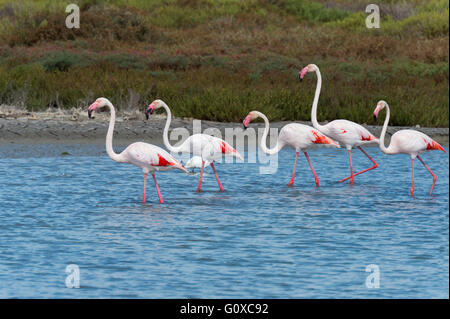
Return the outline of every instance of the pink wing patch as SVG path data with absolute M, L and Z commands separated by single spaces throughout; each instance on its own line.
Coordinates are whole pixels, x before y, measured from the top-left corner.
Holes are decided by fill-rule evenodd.
M 330 144 L 329 140 L 326 136 L 322 135 L 319 135 L 316 131 L 312 131 L 312 135 L 313 134 L 315 138 L 312 142 L 316 144 Z
M 162 156 L 160 154 L 156 154 L 158 155 L 158 164 L 152 164 L 152 166 L 172 166 L 176 165 L 175 163 L 168 161 Z
M 224 154 L 231 153 L 235 153 L 236 151 L 236 150 L 228 145 L 224 142 L 222 140 L 221 145 L 221 152 Z
M 375 137 L 371 135 L 367 136 L 369 137 L 363 137 L 365 136 L 361 135 L 361 140 L 364 141 L 370 141 L 375 139 Z
M 427 150 L 440 150 L 446 153 L 446 152 L 442 147 L 442 146 L 433 140 L 429 141 L 428 140 L 424 138 L 424 140 L 427 145 Z

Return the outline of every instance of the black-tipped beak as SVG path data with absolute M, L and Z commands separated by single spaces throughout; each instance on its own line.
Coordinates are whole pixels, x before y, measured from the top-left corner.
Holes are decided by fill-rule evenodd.
M 303 80 L 300 74 L 299 76 L 299 82 L 303 82 L 301 81 Z
M 92 111 L 88 110 L 88 118 L 92 118 Z
M 246 130 L 247 128 L 248 127 L 243 124 L 243 130 Z
M 377 121 L 377 115 L 373 114 L 373 117 L 374 121 Z
M 145 114 L 146 116 L 147 121 L 148 120 L 150 115 L 153 113 L 153 109 L 148 109 L 149 110 L 146 110 Z

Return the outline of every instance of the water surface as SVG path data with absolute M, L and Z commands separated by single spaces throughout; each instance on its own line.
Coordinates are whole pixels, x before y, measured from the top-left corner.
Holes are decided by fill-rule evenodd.
M 217 168 L 226 192 L 220 193 L 210 167 L 204 180 L 203 193 L 195 193 L 199 175 L 190 176 L 178 171 L 158 173 L 157 177 L 165 203 L 159 204 L 153 184 L 149 178 L 147 204 L 141 205 L 143 175 L 140 169 L 131 165 L 115 163 L 106 156 L 103 146 L 85 144 L 25 145 L 0 145 L 0 298 L 41 298 L 221 298 L 448 298 L 449 272 L 449 232 L 448 155 L 441 152 L 429 152 L 422 157 L 438 177 L 433 197 L 428 195 L 432 179 L 420 162 L 416 161 L 416 197 L 410 198 L 411 164 L 408 155 L 387 156 L 374 147 L 366 150 L 379 162 L 379 168 L 356 177 L 354 186 L 335 182 L 349 174 L 346 150 L 315 149 L 309 153 L 322 185 L 316 189 L 312 174 L 304 157 L 300 156 L 294 188 L 287 187 L 295 154 L 290 148 L 279 153 L 278 172 L 271 175 L 259 174 L 259 163 L 218 164 Z M 80 269 L 80 289 L 67 289 L 65 267 L 76 263 Z M 365 286 L 368 264 L 377 264 L 380 270 L 380 289 L 370 289 Z M 354 150 L 353 164 L 356 171 L 366 168 L 371 164 L 361 152 Z

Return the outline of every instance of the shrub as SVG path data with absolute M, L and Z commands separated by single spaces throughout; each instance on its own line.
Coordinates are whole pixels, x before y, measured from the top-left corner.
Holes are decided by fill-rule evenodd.
M 342 118 L 370 124 L 373 104 L 384 98 L 395 108 L 391 122 L 396 125 L 411 125 L 448 126 L 448 1 L 437 0 L 408 2 L 401 11 L 391 10 L 396 19 L 383 13 L 381 30 L 367 30 L 365 26 L 366 14 L 358 9 L 365 2 L 290 0 L 151 0 L 74 0 L 82 10 L 82 29 L 70 30 L 64 27 L 66 2 L 45 0 L 23 1 L 0 0 L 0 103 L 14 103 L 35 111 L 54 105 L 63 108 L 85 106 L 98 96 L 107 96 L 119 108 L 138 108 L 158 97 L 168 101 L 176 116 L 225 121 L 241 121 L 248 111 L 255 109 L 263 111 L 273 120 L 308 120 L 316 83 L 314 75 L 308 76 L 302 85 L 298 85 L 298 70 L 308 63 L 316 63 L 322 70 L 323 88 L 319 104 L 319 120 Z M 394 8 L 403 1 L 393 0 L 386 2 Z
M 67 72 L 72 66 L 84 64 L 84 65 L 88 64 L 87 58 L 86 56 L 82 57 L 78 55 L 67 52 L 57 52 L 49 55 L 40 61 L 46 71 L 54 71 L 58 70 L 60 71 Z
M 325 22 L 341 20 L 347 17 L 349 14 L 347 11 L 338 9 L 327 8 L 323 5 L 319 3 L 309 1 L 301 0 L 285 0 L 284 3 L 287 12 L 297 17 L 300 21 L 317 22 Z

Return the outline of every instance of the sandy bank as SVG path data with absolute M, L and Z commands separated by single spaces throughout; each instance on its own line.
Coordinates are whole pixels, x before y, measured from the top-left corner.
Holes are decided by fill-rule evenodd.
M 0 144 L 13 143 L 104 143 L 106 133 L 109 123 L 109 113 L 97 113 L 95 119 L 88 119 L 86 110 L 42 112 L 33 113 L 2 108 L 0 112 Z M 117 116 L 114 139 L 117 144 L 128 144 L 135 141 L 144 141 L 158 144 L 162 144 L 162 133 L 165 123 L 165 115 L 152 115 L 151 119 L 146 121 L 142 112 L 121 112 Z M 417 130 L 423 132 L 442 144 L 449 145 L 449 128 L 441 128 L 413 127 Z M 224 137 L 225 128 L 235 128 L 239 130 L 243 127 L 241 123 L 226 123 L 207 121 L 201 121 L 201 129 L 218 128 Z M 192 134 L 193 128 L 193 119 L 181 118 L 173 118 L 171 128 L 187 128 Z M 374 135 L 379 136 L 382 126 L 365 125 Z M 401 129 L 405 129 L 407 127 L 389 127 L 387 135 L 392 134 Z M 270 127 L 280 128 L 289 122 L 272 122 Z M 252 128 L 263 127 L 263 123 L 253 123 Z M 312 125 L 308 122 L 298 122 L 303 124 Z

